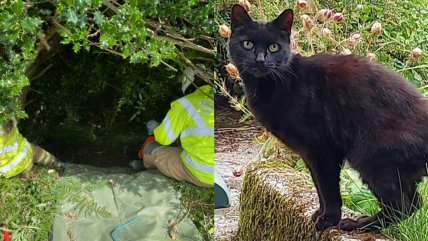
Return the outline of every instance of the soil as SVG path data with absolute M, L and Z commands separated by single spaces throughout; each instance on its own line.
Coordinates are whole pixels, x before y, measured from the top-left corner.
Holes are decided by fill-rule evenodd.
M 137 158 L 137 153 L 146 137 L 146 132 L 145 127 L 134 124 L 119 122 L 109 127 L 80 122 L 72 126 L 53 124 L 44 128 L 33 129 L 27 133 L 26 128 L 22 128 L 23 135 L 31 142 L 40 146 L 54 155 L 62 161 L 77 164 L 84 164 L 102 167 L 112 167 L 127 166 L 130 160 Z
M 249 162 L 256 158 L 260 149 L 254 142 L 255 138 L 261 134 L 263 128 L 256 121 L 250 120 L 244 123 L 238 123 L 241 117 L 241 113 L 233 110 L 229 107 L 222 105 L 216 106 L 215 123 L 215 161 L 217 170 L 219 171 L 229 188 L 230 193 L 231 205 L 229 208 L 219 209 L 215 209 L 215 227 L 214 240 L 232 240 L 236 233 L 238 227 L 239 211 L 239 197 L 241 186 L 245 173 L 239 177 L 235 177 L 232 172 L 234 168 L 244 166 Z

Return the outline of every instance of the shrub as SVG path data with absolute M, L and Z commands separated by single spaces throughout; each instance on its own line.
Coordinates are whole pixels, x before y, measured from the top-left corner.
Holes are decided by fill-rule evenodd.
M 21 0 L 8 0 L 6 4 L 0 4 L 0 27 L 2 31 L 0 38 L 0 60 L 2 64 L 0 68 L 0 124 L 16 115 L 20 118 L 25 117 L 18 98 L 23 87 L 29 84 L 29 80 L 36 75 L 36 69 L 43 60 L 42 52 L 46 49 L 51 49 L 51 41 L 57 32 L 60 36 L 62 44 L 71 44 L 74 51 L 97 49 L 103 52 L 119 56 L 133 63 L 139 63 L 154 67 L 161 65 L 177 76 L 174 80 L 199 78 L 211 84 L 212 78 L 211 71 L 214 53 L 212 49 L 213 43 L 211 35 L 213 31 L 213 24 L 211 16 L 213 14 L 214 2 L 208 1 L 151 1 L 135 0 L 122 3 L 108 0 L 74 1 L 67 0 L 53 1 L 41 1 L 25 2 Z M 184 76 L 183 71 L 187 70 Z

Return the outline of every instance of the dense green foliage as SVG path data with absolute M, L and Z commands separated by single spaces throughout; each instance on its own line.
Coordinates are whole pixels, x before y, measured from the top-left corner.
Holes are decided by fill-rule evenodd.
M 35 39 L 41 30 L 41 26 L 43 22 L 39 16 L 29 16 L 23 2 L 19 1 L 9 2 L 9 4 L 0 4 L 0 28 L 2 32 L 0 36 L 0 124 L 4 122 L 4 120 L 11 119 L 15 113 L 20 117 L 24 117 L 24 113 L 20 109 L 20 104 L 17 98 L 20 94 L 23 87 L 30 83 L 25 75 L 26 66 L 28 62 L 36 57 Z
M 82 51 L 76 54 L 67 45 L 60 48 L 58 53 L 41 66 L 51 67 L 38 79 L 33 81 L 32 86 L 33 91 L 27 97 L 26 111 L 31 118 L 25 121 L 25 128 L 20 130 L 27 132 L 33 132 L 42 128 L 60 125 L 67 127 L 75 127 L 80 123 L 86 123 L 102 129 L 109 128 L 116 122 L 126 123 L 131 120 L 136 120 L 142 126 L 142 122 L 152 119 L 162 120 L 172 100 L 181 97 L 181 83 L 177 80 L 174 72 L 165 71 L 162 66 L 154 67 L 142 66 L 131 64 L 126 60 L 114 55 L 108 55 L 93 51 Z M 32 133 L 32 138 L 39 138 Z
M 56 188 L 57 174 L 53 173 L 49 174 L 47 170 L 35 166 L 29 176 L 24 176 L 8 179 L 2 179 L 0 182 L 0 189 L 2 193 L 0 200 L 0 206 L 2 211 L 0 213 L 0 219 L 2 223 L 7 224 L 14 241 L 19 241 L 36 240 L 34 241 L 46 240 L 52 220 L 57 211 L 57 195 L 55 194 Z
M 207 82 L 211 82 L 212 57 L 214 52 L 212 48 L 213 43 L 211 35 L 213 31 L 212 15 L 215 2 L 208 1 L 150 1 L 136 0 L 123 2 L 95 0 L 80 1 L 74 0 L 46 1 L 41 0 L 30 2 L 19 0 L 12 0 L 0 5 L 0 27 L 2 31 L 0 38 L 0 60 L 2 64 L 0 68 L 0 124 L 16 115 L 21 118 L 25 116 L 18 99 L 22 88 L 29 84 L 28 77 L 29 70 L 33 67 L 37 56 L 43 49 L 50 49 L 49 40 L 56 33 L 61 34 L 61 42 L 65 44 L 71 44 L 74 51 L 90 51 L 95 49 L 122 57 L 132 63 L 140 63 L 150 67 L 163 66 L 165 76 L 175 75 L 173 80 L 178 81 L 188 79 L 192 80 L 195 76 Z M 187 68 L 186 75 L 182 74 Z
M 176 190 L 181 194 L 180 198 L 182 202 L 184 207 L 188 210 L 188 214 L 195 224 L 202 236 L 204 241 L 213 241 L 214 239 L 214 190 L 210 188 L 197 188 L 193 185 L 185 182 L 180 182 L 172 180 L 173 185 Z

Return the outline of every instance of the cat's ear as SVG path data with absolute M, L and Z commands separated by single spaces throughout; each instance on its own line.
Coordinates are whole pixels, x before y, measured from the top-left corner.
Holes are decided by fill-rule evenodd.
M 290 9 L 286 9 L 288 10 L 285 10 L 274 20 L 272 22 L 275 26 L 283 30 L 285 30 L 291 33 L 291 30 L 293 22 L 293 11 Z
M 252 19 L 248 14 L 247 11 L 240 5 L 239 4 L 235 4 L 232 8 L 231 15 L 231 26 L 232 30 L 237 27 L 244 25 L 247 25 L 254 21 Z

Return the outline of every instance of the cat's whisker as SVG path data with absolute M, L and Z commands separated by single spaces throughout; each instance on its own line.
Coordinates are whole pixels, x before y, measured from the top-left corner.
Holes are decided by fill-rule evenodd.
M 280 81 L 281 81 L 284 86 L 286 86 L 286 80 L 282 74 L 277 70 L 275 68 L 271 68 L 270 67 L 271 71 L 270 73 L 274 74 L 271 76 L 275 79 L 276 79 L 275 76 L 277 76 Z
M 283 70 L 292 75 L 295 77 L 297 77 L 297 76 L 293 71 L 289 65 L 275 65 L 275 68 L 280 68 L 278 69 Z
M 286 85 L 286 80 L 285 75 L 284 77 L 280 70 L 277 69 L 277 65 L 273 64 L 271 64 L 267 66 L 271 71 L 273 73 L 279 78 L 284 85 Z

